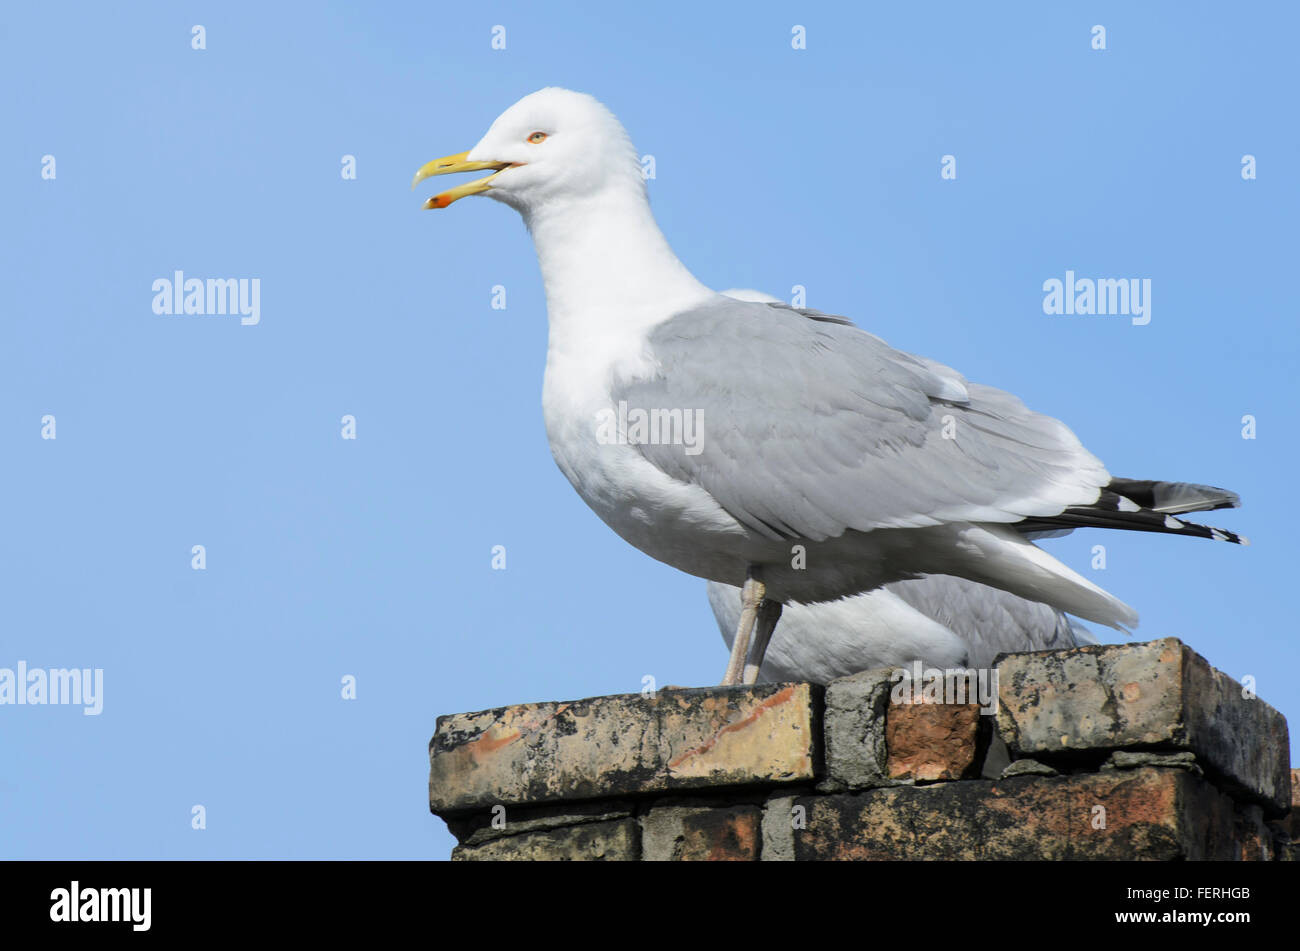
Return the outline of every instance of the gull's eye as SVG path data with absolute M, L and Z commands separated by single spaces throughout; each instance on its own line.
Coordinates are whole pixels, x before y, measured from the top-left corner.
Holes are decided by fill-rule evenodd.
M 543 142 L 548 138 L 547 133 L 540 131 L 536 131 L 529 135 L 526 141 L 532 144 L 539 144 Z

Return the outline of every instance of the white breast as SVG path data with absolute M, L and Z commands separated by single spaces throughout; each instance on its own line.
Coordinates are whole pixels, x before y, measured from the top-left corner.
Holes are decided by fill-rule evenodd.
M 743 577 L 751 535 L 702 488 L 672 479 L 646 460 L 635 445 L 600 440 L 598 413 L 617 409 L 612 404 L 609 384 L 614 375 L 648 373 L 654 368 L 644 354 L 606 340 L 604 353 L 598 344 L 577 357 L 555 346 L 550 349 L 543 388 L 543 409 L 549 444 L 557 465 L 589 507 L 621 537 L 645 553 L 689 573 L 704 577 Z

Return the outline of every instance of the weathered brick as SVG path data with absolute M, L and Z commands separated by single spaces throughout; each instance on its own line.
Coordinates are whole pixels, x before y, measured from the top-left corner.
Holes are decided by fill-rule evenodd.
M 1242 686 L 1173 637 L 1141 644 L 1090 646 L 1064 651 L 1012 654 L 1001 659 L 999 729 L 1010 748 L 1021 756 L 1127 748 L 1190 750 L 1205 767 L 1222 777 L 1226 786 L 1259 802 L 1270 816 L 1282 814 L 1288 803 L 1289 740 L 1285 718 L 1261 699 L 1243 697 Z
M 826 762 L 826 789 L 858 789 L 890 784 L 887 771 L 886 710 L 890 700 L 892 668 L 883 668 L 863 672 L 833 681 L 826 688 L 823 726 Z
M 971 776 L 978 771 L 980 708 L 979 704 L 911 703 L 889 703 L 886 715 L 887 772 L 891 779 L 921 782 L 958 779 Z
M 1282 833 L 1294 844 L 1300 845 L 1300 769 L 1291 769 L 1291 808 L 1279 819 L 1277 824 Z
M 642 818 L 642 856 L 646 861 L 755 861 L 759 859 L 761 839 L 761 815 L 759 806 L 744 804 L 732 806 L 700 806 L 656 805 Z
M 786 795 L 775 795 L 768 798 L 764 804 L 761 822 L 762 843 L 761 848 L 761 861 L 794 861 L 793 827 L 794 811 L 794 797 Z
M 432 812 L 454 815 L 502 804 L 535 804 L 708 787 L 772 785 L 813 779 L 815 758 L 815 685 L 777 684 L 735 688 L 663 689 L 652 695 L 621 695 L 570 702 L 527 704 L 481 712 L 440 717 L 430 747 L 429 797 Z
M 530 832 L 493 839 L 478 845 L 461 845 L 452 850 L 452 861 L 635 861 L 639 856 L 637 822 L 634 818 L 609 822 L 591 823 L 545 831 Z
M 1256 805 L 1242 805 L 1238 804 L 1235 814 L 1235 840 L 1238 845 L 1238 852 L 1232 857 L 1246 861 L 1270 861 L 1276 858 L 1276 849 L 1273 834 L 1264 820 L 1262 808 Z
M 964 781 L 917 787 L 878 788 L 866 792 L 796 798 L 808 811 L 807 829 L 794 831 L 796 860 L 1174 859 L 1234 859 L 1250 853 L 1253 844 L 1244 835 L 1232 800 L 1186 769 L 1146 768 L 1057 777 L 1024 776 L 996 782 Z M 1095 827 L 1104 815 L 1104 828 Z

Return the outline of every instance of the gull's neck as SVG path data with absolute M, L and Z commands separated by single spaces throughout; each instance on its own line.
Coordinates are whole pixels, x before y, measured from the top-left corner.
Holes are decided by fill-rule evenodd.
M 716 293 L 699 282 L 674 254 L 655 221 L 640 182 L 607 188 L 593 196 L 548 204 L 524 214 L 538 257 L 546 294 L 552 351 L 574 345 L 592 353 L 604 342 L 612 346 L 640 339 L 650 328 L 686 308 L 712 297 Z

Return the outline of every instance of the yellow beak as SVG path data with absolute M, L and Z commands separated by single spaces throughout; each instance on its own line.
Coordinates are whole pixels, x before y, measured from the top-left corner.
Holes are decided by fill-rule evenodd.
M 487 169 L 494 169 L 493 174 L 442 192 L 427 200 L 423 207 L 427 209 L 444 208 L 462 197 L 480 193 L 489 190 L 491 181 L 500 170 L 509 167 L 510 163 L 498 162 L 467 162 L 468 151 L 433 160 L 421 167 L 414 176 L 412 183 L 412 189 L 422 181 L 432 176 Z

